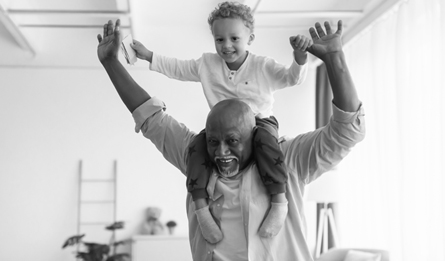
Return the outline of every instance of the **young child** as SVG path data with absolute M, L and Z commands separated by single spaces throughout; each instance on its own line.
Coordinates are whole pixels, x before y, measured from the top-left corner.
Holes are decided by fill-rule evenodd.
M 201 82 L 208 103 L 211 109 L 219 101 L 229 98 L 239 98 L 248 104 L 256 115 L 257 126 L 254 133 L 253 148 L 256 161 L 262 181 L 271 197 L 271 207 L 259 230 L 260 237 L 273 237 L 279 232 L 287 215 L 287 200 L 285 196 L 287 177 L 286 168 L 283 163 L 283 156 L 278 144 L 278 122 L 272 114 L 272 108 L 274 100 L 273 93 L 277 90 L 302 83 L 307 74 L 307 54 L 306 50 L 312 43 L 308 37 L 302 36 L 290 36 L 290 42 L 293 49 L 294 60 L 290 67 L 279 64 L 273 59 L 252 54 L 245 49 L 254 41 L 254 19 L 248 6 L 235 2 L 223 2 L 211 13 L 208 20 L 214 40 L 217 54 L 213 53 L 205 53 L 198 60 L 180 60 L 155 54 L 147 49 L 139 42 L 134 40 L 132 47 L 136 52 L 137 58 L 150 61 L 150 69 L 179 80 Z M 206 188 L 213 166 L 208 156 L 205 133 L 204 129 L 190 145 L 187 163 L 187 187 L 195 203 L 195 212 L 204 237 L 209 243 L 217 243 L 223 238 L 223 234 L 210 213 L 207 200 L 208 196 Z

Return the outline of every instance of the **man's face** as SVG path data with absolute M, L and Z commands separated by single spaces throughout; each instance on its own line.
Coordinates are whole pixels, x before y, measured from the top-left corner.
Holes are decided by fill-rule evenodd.
M 208 154 L 217 167 L 220 174 L 226 177 L 230 177 L 236 175 L 239 171 L 245 169 L 251 160 L 252 152 L 252 126 L 240 117 L 231 117 L 234 116 L 229 114 L 216 117 L 208 118 L 206 129 L 207 145 Z
M 230 69 L 237 70 L 241 66 L 245 59 L 247 55 L 246 49 L 249 44 L 253 41 L 254 37 L 249 28 L 245 26 L 242 20 L 238 18 L 226 18 L 215 20 L 212 25 L 212 33 L 214 38 L 216 50 L 219 56 L 225 60 Z

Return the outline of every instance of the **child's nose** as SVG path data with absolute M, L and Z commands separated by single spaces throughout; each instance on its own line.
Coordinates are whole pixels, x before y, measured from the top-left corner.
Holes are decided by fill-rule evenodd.
M 223 48 L 226 48 L 231 47 L 231 42 L 229 41 L 224 41 L 223 44 Z

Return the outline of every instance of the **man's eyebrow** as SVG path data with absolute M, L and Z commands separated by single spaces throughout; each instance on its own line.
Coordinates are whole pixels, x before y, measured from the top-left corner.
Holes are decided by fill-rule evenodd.
M 240 135 L 236 133 L 231 133 L 225 136 L 228 138 L 234 138 L 239 139 Z

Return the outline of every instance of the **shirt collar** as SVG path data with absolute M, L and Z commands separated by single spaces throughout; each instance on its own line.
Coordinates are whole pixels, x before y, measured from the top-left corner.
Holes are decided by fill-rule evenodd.
M 219 175 L 218 174 L 218 170 L 214 168 L 210 177 L 209 180 L 207 187 L 207 191 L 210 199 L 214 201 L 216 201 L 219 197 L 223 196 L 221 192 L 216 190 L 216 183 L 219 178 L 224 178 Z M 249 169 L 250 169 L 254 162 L 252 161 L 241 171 L 236 175 L 229 179 L 242 179 L 244 175 L 243 174 Z

